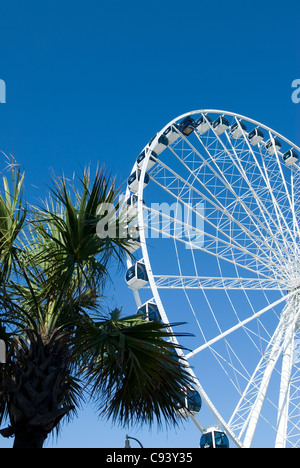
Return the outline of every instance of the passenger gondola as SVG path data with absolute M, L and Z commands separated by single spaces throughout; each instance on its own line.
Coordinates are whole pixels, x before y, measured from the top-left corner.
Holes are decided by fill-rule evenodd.
M 197 120 L 196 121 L 196 128 L 198 133 L 202 135 L 208 131 L 210 127 L 210 124 L 212 124 L 212 119 L 207 115 L 201 115 L 201 117 Z
M 259 127 L 257 127 L 254 129 L 248 134 L 248 138 L 251 145 L 254 146 L 258 144 L 262 141 L 264 137 L 264 133 L 262 131 Z
M 188 116 L 179 124 L 178 123 L 177 127 L 180 131 L 182 133 L 186 136 L 188 136 L 194 131 L 196 127 L 196 123 L 194 119 Z
M 131 191 L 136 192 L 138 191 L 139 183 L 141 175 L 141 170 L 137 168 L 130 176 L 128 179 L 128 187 L 130 190 Z M 144 189 L 148 184 L 150 179 L 149 180 L 149 176 L 146 172 L 145 175 L 143 185 Z
M 296 151 L 292 149 L 291 149 L 284 153 L 283 158 L 284 162 L 289 166 L 297 162 L 299 158 L 299 157 Z
M 127 251 L 132 254 L 133 253 L 137 251 L 141 246 L 140 236 L 136 237 L 135 237 L 128 235 L 127 239 L 128 243 L 126 247 Z
M 147 163 L 146 171 L 147 171 L 153 167 L 156 163 L 158 159 L 158 154 L 153 151 L 148 150 L 150 151 L 150 155 L 149 159 Z M 147 151 L 146 149 L 142 151 L 142 153 L 138 156 L 137 161 L 137 166 L 140 170 L 141 169 L 146 157 L 146 151 Z
M 237 122 L 231 126 L 230 131 L 233 138 L 237 139 L 239 138 L 246 132 L 247 128 L 245 124 L 241 121 L 240 121 L 238 122 Z
M 185 391 L 185 395 L 182 400 L 182 405 L 178 408 L 177 413 L 179 417 L 187 417 L 191 415 L 194 415 L 200 412 L 202 405 L 202 401 L 201 397 L 199 393 L 196 389 L 186 389 Z
M 145 265 L 141 262 L 137 262 L 133 265 L 127 270 L 125 278 L 128 285 L 130 289 L 138 290 L 144 286 L 148 283 L 148 277 Z
M 207 429 L 203 432 L 203 433 L 200 440 L 200 448 L 229 448 L 229 441 L 227 436 L 224 431 L 223 431 L 216 427 L 211 427 Z
M 179 137 L 180 136 L 179 133 L 174 126 L 171 125 L 165 130 L 163 134 L 168 138 L 168 141 L 169 145 L 175 142 Z
M 168 138 L 163 134 L 158 137 L 156 135 L 149 141 L 148 145 L 149 147 L 151 146 L 152 151 L 157 155 L 161 154 L 166 148 L 168 145 Z
M 275 138 L 271 138 L 273 139 L 269 139 L 266 143 L 266 150 L 267 150 L 269 154 L 274 154 L 276 149 L 276 151 L 279 151 L 281 148 L 281 144 L 279 140 Z
M 127 211 L 126 213 L 128 222 L 131 222 L 138 214 L 138 198 L 137 194 L 132 193 L 128 198 L 126 204 L 125 209 L 127 209 Z M 144 210 L 145 206 L 146 206 L 144 200 L 142 202 L 142 210 Z
M 221 116 L 213 122 L 213 128 L 216 134 L 220 135 L 226 131 L 229 127 L 230 125 L 228 121 L 224 116 Z
M 157 306 L 154 301 L 149 301 L 144 304 L 138 309 L 137 313 L 143 313 L 146 317 L 147 320 L 151 321 L 155 321 L 162 322 L 161 317 Z

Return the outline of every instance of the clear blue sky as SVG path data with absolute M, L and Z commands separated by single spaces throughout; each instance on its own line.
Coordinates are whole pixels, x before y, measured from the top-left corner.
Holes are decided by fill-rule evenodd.
M 106 163 L 121 183 L 127 178 L 138 154 L 152 136 L 176 116 L 194 109 L 215 108 L 240 113 L 270 126 L 299 145 L 300 104 L 294 104 L 291 99 L 293 79 L 300 79 L 299 48 L 300 7 L 299 0 L 247 2 L 235 1 L 164 0 L 147 2 L 112 0 L 108 2 L 68 0 L 16 0 L 12 2 L 0 2 L 0 78 L 6 81 L 6 104 L 0 104 L 0 150 L 8 154 L 12 153 L 27 172 L 27 198 L 32 199 L 40 195 L 48 183 L 51 168 L 70 176 L 89 163 L 94 167 L 100 162 Z M 197 447 L 200 435 L 189 422 L 182 430 L 161 433 L 114 429 L 109 423 L 99 422 L 90 408 L 86 408 L 74 423 L 65 428 L 57 441 L 49 441 L 48 446 L 122 447 L 127 432 L 139 438 L 148 447 Z M 120 275 L 116 280 L 115 302 L 131 314 L 135 304 Z M 0 447 L 11 446 L 12 441 L 0 440 Z

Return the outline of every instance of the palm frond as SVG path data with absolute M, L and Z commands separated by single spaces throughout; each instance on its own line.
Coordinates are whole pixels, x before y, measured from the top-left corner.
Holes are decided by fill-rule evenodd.
M 101 204 L 116 204 L 116 210 L 118 205 L 117 199 L 118 191 L 113 180 L 107 177 L 103 171 L 97 170 L 93 183 L 91 183 L 89 172 L 85 172 L 83 179 L 79 181 L 79 188 L 75 185 L 69 186 L 64 178 L 55 180 L 51 193 L 51 198 L 46 207 L 40 209 L 35 221 L 36 244 L 43 247 L 41 249 L 35 248 L 36 257 L 35 262 L 44 263 L 49 282 L 54 281 L 64 284 L 70 282 L 73 275 L 79 273 L 83 281 L 92 285 L 104 285 L 108 278 L 107 271 L 107 265 L 114 257 L 119 262 L 125 260 L 125 254 L 128 250 L 128 239 L 119 238 L 118 234 L 113 238 L 100 239 L 97 234 L 97 224 L 101 218 L 97 210 Z
M 16 265 L 20 256 L 20 245 L 16 243 L 18 237 L 21 231 L 24 227 L 27 211 L 22 199 L 22 193 L 24 178 L 24 173 L 22 174 L 19 169 L 12 167 L 12 182 L 11 187 L 6 177 L 3 177 L 3 185 L 4 193 L 0 195 L 0 261 L 1 265 L 0 272 L 0 280 L 2 280 L 10 274 L 12 267 Z
M 175 359 L 176 347 L 170 339 L 173 337 L 163 324 L 143 320 L 143 317 L 135 315 L 121 319 L 116 313 L 110 320 L 102 320 L 98 322 L 89 322 L 85 325 L 84 330 L 78 330 L 77 341 L 83 344 L 84 361 L 83 365 L 91 390 L 92 395 L 98 400 L 100 412 L 106 417 L 124 424 L 135 422 L 152 424 L 155 419 L 160 424 L 164 421 L 170 424 L 177 424 L 176 410 L 183 399 L 184 389 L 191 387 L 191 378 L 182 365 Z

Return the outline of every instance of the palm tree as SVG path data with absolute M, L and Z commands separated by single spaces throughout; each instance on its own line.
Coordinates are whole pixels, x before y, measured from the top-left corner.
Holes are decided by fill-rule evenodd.
M 183 365 L 174 357 L 175 345 L 166 325 L 148 321 L 141 315 L 122 316 L 119 308 L 104 314 L 103 306 L 106 282 L 110 281 L 109 270 L 113 262 L 121 266 L 128 248 L 128 238 L 118 235 L 124 228 L 115 181 L 102 170 L 97 170 L 93 182 L 87 169 L 78 184 L 55 177 L 48 201 L 42 208 L 26 207 L 22 200 L 23 175 L 14 166 L 12 189 L 4 177 L 4 196 L 0 198 L 0 300 L 1 306 L 0 337 L 6 341 L 8 351 L 6 364 L 0 366 L 0 424 L 9 419 L 10 425 L 0 431 L 3 437 L 14 436 L 14 448 L 25 447 L 41 448 L 49 433 L 59 429 L 61 420 L 74 416 L 84 395 L 97 401 L 99 414 L 121 424 L 163 422 L 173 425 L 177 423 L 176 410 L 182 403 L 184 390 L 191 385 L 191 380 Z M 115 237 L 99 238 L 95 230 L 100 218 L 98 206 L 104 203 L 113 204 L 117 228 Z

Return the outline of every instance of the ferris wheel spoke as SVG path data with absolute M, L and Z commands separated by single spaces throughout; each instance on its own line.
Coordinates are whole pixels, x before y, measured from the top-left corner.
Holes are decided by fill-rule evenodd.
M 195 349 L 190 353 L 185 356 L 187 360 L 206 349 L 214 344 L 223 339 L 234 332 L 243 327 L 247 324 L 261 316 L 273 308 L 289 298 L 295 294 L 295 292 L 293 292 L 275 301 L 246 319 L 240 322 L 234 326 L 227 330 L 221 333 L 217 336 Z
M 152 172 L 150 177 L 157 185 L 163 189 L 179 203 L 184 206 L 192 212 L 199 216 L 198 212 L 186 202 L 179 197 L 175 192 L 180 192 L 182 188 L 174 185 L 174 181 L 178 180 L 189 187 L 189 188 L 197 193 L 197 195 L 201 196 L 203 200 L 213 205 L 215 209 L 227 217 L 232 224 L 237 225 L 237 229 L 243 234 L 243 238 L 237 240 L 231 235 L 232 229 L 227 233 L 216 224 L 214 223 L 214 219 L 210 216 L 205 215 L 205 222 L 218 232 L 217 233 L 226 238 L 232 243 L 238 244 L 246 244 L 243 250 L 249 252 L 249 247 L 258 252 L 257 256 L 261 259 L 265 257 L 266 253 L 274 250 L 274 255 L 266 260 L 267 265 L 272 264 L 276 258 L 277 254 L 268 241 L 263 237 L 260 238 L 253 233 L 240 222 L 229 214 L 227 210 L 218 206 L 210 200 L 186 181 L 179 176 L 176 172 L 171 170 L 164 164 L 160 162 L 160 166 L 171 171 L 173 178 L 171 182 L 166 183 L 165 178 L 163 178 L 162 184 Z M 221 237 L 216 237 L 220 243 Z M 215 247 L 218 247 L 218 243 L 215 243 Z M 273 267 L 278 267 L 275 263 Z M 280 266 L 284 269 L 284 265 Z
M 260 198 L 254 189 L 253 183 L 250 183 L 249 179 L 242 165 L 235 146 L 231 145 L 231 150 L 228 149 L 216 133 L 216 138 L 220 144 L 224 152 L 226 153 L 232 164 L 238 171 L 242 179 L 246 184 L 246 186 L 253 197 L 253 200 L 258 208 L 260 213 L 263 217 L 263 221 L 251 210 L 249 208 L 243 201 L 243 195 L 235 193 L 236 198 L 242 201 L 243 207 L 250 217 L 253 217 L 264 231 L 267 225 L 271 233 L 272 231 L 270 227 L 274 222 L 274 218 L 270 214 L 266 206 L 262 202 Z M 226 178 L 222 170 L 218 165 L 218 161 L 216 158 L 212 158 L 212 160 L 219 172 L 219 177 L 220 179 L 224 178 L 227 186 L 234 192 L 234 191 L 229 182 Z M 253 161 L 252 168 L 256 170 L 259 166 L 258 162 L 250 145 L 244 134 L 244 141 L 253 157 Z M 227 132 L 226 135 L 227 141 L 231 144 L 231 140 Z M 199 140 L 205 150 L 202 140 L 198 137 Z M 265 187 L 264 191 L 268 191 L 267 185 Z M 263 175 L 260 169 L 260 177 Z M 278 226 L 274 225 L 275 229 L 277 230 Z M 268 221 L 265 214 L 268 214 Z M 264 183 L 266 182 L 263 177 Z
M 252 154 L 255 161 L 255 166 L 258 167 L 265 184 L 265 192 L 267 192 L 271 198 L 271 202 L 268 206 L 273 208 L 275 212 L 277 223 L 275 223 L 274 217 L 262 200 L 262 196 L 259 197 L 251 185 L 247 177 L 247 182 L 253 194 L 255 200 L 261 212 L 263 218 L 266 224 L 273 223 L 275 228 L 276 233 L 281 232 L 281 239 L 284 245 L 285 249 L 277 244 L 283 253 L 284 250 L 289 251 L 289 245 L 288 240 L 292 238 L 293 234 L 287 222 L 280 206 L 281 198 L 285 200 L 289 197 L 289 191 L 285 182 L 284 186 L 285 190 L 280 196 L 278 193 L 278 187 L 276 188 L 277 197 L 274 196 L 272 187 L 266 166 L 264 155 L 262 153 L 263 147 L 259 147 L 260 154 L 262 162 L 263 172 L 251 146 L 244 136 L 245 141 L 247 141 L 247 145 Z M 278 158 L 277 150 L 275 149 L 277 160 L 276 171 L 280 174 L 282 174 L 282 168 Z M 285 229 L 281 226 L 283 222 Z M 271 133 L 269 138 L 272 138 Z M 269 221 L 266 218 L 268 215 Z M 244 172 L 243 168 L 240 169 Z M 241 166 L 240 161 L 239 164 Z
M 153 275 L 157 289 L 196 289 L 219 290 L 261 290 L 280 291 L 284 291 L 285 287 L 284 281 L 281 283 L 271 279 L 241 278 L 210 277 L 165 275 Z
M 218 166 L 218 158 L 212 156 L 209 150 L 205 145 L 197 133 L 195 133 L 202 146 L 205 151 L 210 158 L 211 164 L 208 161 L 207 165 L 212 171 L 214 175 L 234 197 L 234 200 L 238 202 L 242 206 L 244 211 L 248 216 L 252 226 L 256 226 L 257 229 L 263 229 L 259 233 L 263 238 L 267 227 L 267 233 L 276 244 L 277 248 L 282 249 L 282 245 L 279 245 L 276 237 L 274 237 L 274 232 L 271 228 L 271 225 L 274 225 L 274 229 L 276 233 L 282 231 L 280 221 L 276 224 L 273 216 L 271 216 L 267 207 L 261 200 L 261 194 L 259 198 L 247 176 L 234 147 L 232 147 L 230 152 L 218 135 L 216 135 L 217 139 L 221 146 L 222 152 L 226 152 L 230 160 L 239 172 L 239 175 L 246 184 L 259 210 L 262 220 L 257 216 L 254 212 L 244 201 L 243 194 L 236 194 L 232 185 L 227 179 L 221 167 Z M 269 194 L 269 188 L 266 176 L 263 174 L 249 142 L 247 140 L 247 144 L 254 160 L 253 168 L 255 169 L 259 168 L 260 177 L 262 177 L 265 185 L 265 191 Z M 202 161 L 206 160 L 197 149 L 192 145 L 188 139 L 183 136 L 184 141 L 188 144 L 192 151 L 195 152 Z M 284 236 L 283 241 L 286 248 L 288 244 Z M 182 161 L 180 157 L 173 151 L 174 154 Z M 227 138 L 230 143 L 229 135 L 226 133 Z M 288 226 L 286 225 L 289 234 L 291 234 Z M 227 211 L 230 206 L 226 205 Z M 266 213 L 267 214 L 269 219 L 267 219 Z M 245 135 L 244 138 L 246 142 Z M 193 175 L 195 174 L 191 171 Z
M 251 217 L 255 215 L 248 210 L 247 206 L 243 201 L 243 195 L 239 196 L 235 195 L 233 202 L 224 206 L 219 206 L 214 202 L 212 201 L 214 196 L 210 190 L 208 189 L 208 185 L 201 182 L 197 176 L 196 171 L 191 171 L 189 167 L 182 160 L 176 153 L 173 148 L 172 151 L 181 163 L 189 170 L 191 175 L 198 181 L 204 191 L 200 193 L 192 184 L 182 179 L 181 183 L 185 184 L 190 190 L 194 190 L 198 195 L 202 196 L 204 200 L 211 204 L 216 211 L 217 214 L 219 210 L 225 215 L 229 218 L 232 224 L 238 224 L 238 228 L 243 230 L 252 241 L 256 239 L 264 239 L 265 235 L 260 232 L 257 233 L 260 235 L 255 235 L 251 229 L 245 229 L 245 220 L 243 223 L 241 228 L 240 224 L 237 218 L 233 216 L 229 210 L 230 206 L 234 208 L 239 205 L 243 205 L 244 211 L 248 218 L 248 223 L 251 227 L 256 226 Z M 269 235 L 273 242 L 278 246 L 278 241 L 276 237 L 274 237 L 272 230 L 269 228 L 267 231 L 267 235 Z M 159 164 L 166 170 L 170 169 L 161 162 Z M 273 250 L 274 256 L 278 256 L 278 252 L 274 249 Z M 173 173 L 173 177 L 178 180 L 178 174 Z M 169 179 L 171 182 L 170 187 L 174 181 L 171 176 Z M 209 196 L 209 198 L 203 194 L 207 192 Z M 227 183 L 227 185 L 226 190 L 231 186 Z M 204 160 L 200 153 L 198 152 L 199 156 Z M 205 165 L 211 167 L 209 162 Z M 264 231 L 268 225 L 269 224 L 265 224 Z M 261 209 L 261 212 L 264 213 L 264 209 Z M 285 252 L 289 255 L 289 251 Z M 258 219 L 259 223 L 262 222 Z M 268 248 L 270 249 L 270 243 Z
M 230 152 L 218 135 L 214 133 L 216 139 L 220 146 L 221 150 L 220 155 L 226 153 L 228 159 L 238 170 L 240 179 L 244 181 L 254 197 L 255 200 L 263 216 L 265 211 L 267 212 L 267 208 L 264 206 L 262 212 L 261 207 L 261 203 L 253 187 L 253 184 L 250 183 L 246 174 L 242 166 L 235 147 L 231 146 Z M 204 150 L 210 159 L 210 163 L 208 165 L 212 171 L 215 177 L 221 181 L 226 189 L 231 192 L 235 199 L 243 200 L 242 194 L 238 194 L 236 193 L 232 184 L 227 178 L 223 167 L 219 167 L 219 163 L 224 161 L 217 156 L 211 154 L 211 149 L 207 147 L 196 132 L 196 135 Z M 183 137 L 186 142 L 202 161 L 206 160 L 197 149 L 192 145 L 188 139 Z M 244 210 L 248 210 L 252 217 L 256 215 L 246 206 L 243 206 Z M 265 226 L 258 217 L 256 220 L 260 225 L 265 230 Z M 253 168 L 257 169 L 258 165 L 257 160 L 254 158 Z M 228 133 L 226 133 L 227 140 L 231 143 Z M 270 216 L 270 223 L 274 223 L 274 219 Z M 250 146 L 250 152 L 254 155 L 252 148 Z M 245 136 L 244 137 L 244 141 L 246 141 Z
M 243 253 L 240 252 L 240 256 L 238 258 L 237 254 L 233 259 L 232 253 L 232 249 L 229 245 L 227 250 L 223 249 L 222 253 L 214 252 L 198 245 L 197 242 L 192 241 L 183 239 L 164 232 L 164 236 L 171 238 L 185 245 L 187 249 L 195 250 L 199 250 L 212 256 L 218 259 L 229 263 L 262 277 L 268 278 L 272 276 L 270 272 L 270 266 L 263 274 L 263 270 L 257 271 L 257 261 L 263 264 L 258 256 L 252 255 L 252 259 L 253 260 L 249 261 L 248 257 L 246 262 Z M 152 225 L 150 229 L 159 234 L 163 232 L 160 230 L 156 230 Z
M 300 167 L 296 166 L 292 168 L 292 183 L 293 187 L 292 194 L 292 205 L 294 208 L 294 223 L 295 223 L 299 238 L 300 236 L 300 227 L 299 223 L 300 217 Z
M 147 207 L 148 217 L 144 218 L 144 223 L 143 227 L 147 232 L 152 231 L 151 237 L 155 238 L 161 236 L 164 238 L 172 238 L 184 244 L 189 249 L 199 249 L 205 252 L 216 256 L 226 261 L 232 262 L 234 257 L 234 262 L 240 266 L 257 274 L 269 273 L 272 266 L 270 264 L 269 259 L 265 260 L 261 254 L 252 251 L 240 245 L 226 234 L 217 226 L 210 223 L 218 233 L 223 235 L 224 239 L 217 237 L 210 233 L 189 224 L 183 221 L 178 217 L 175 218 L 162 211 L 159 211 L 152 207 Z M 203 215 L 187 205 L 189 210 L 204 220 Z M 258 263 L 262 268 L 257 272 Z M 175 206 L 175 211 L 179 207 Z M 204 244 L 204 235 L 206 240 Z
M 162 184 L 155 178 L 153 178 L 154 182 L 162 188 L 163 188 L 172 196 L 176 199 L 178 203 L 180 203 L 185 207 L 186 207 L 191 210 L 190 211 L 195 213 L 197 216 L 201 216 L 197 211 L 186 202 L 184 201 L 177 195 L 172 187 L 170 188 L 167 186 Z M 218 225 L 213 223 L 211 220 L 206 217 L 205 216 L 205 221 L 222 235 L 227 238 L 230 239 L 231 237 L 223 231 L 222 230 Z M 195 190 L 194 188 L 187 183 L 190 189 Z M 203 198 L 204 200 L 208 201 L 208 200 L 204 195 Z M 199 193 L 198 191 L 198 195 L 203 195 Z M 235 242 L 233 238 L 232 240 L 234 242 Z M 176 178 L 176 174 L 174 174 L 175 176 Z M 225 211 L 223 211 L 224 215 Z
M 272 200 L 276 217 L 277 218 L 279 227 L 280 227 L 281 237 L 287 249 L 290 243 L 294 238 L 294 234 L 291 228 L 288 224 L 286 218 L 285 213 L 282 212 L 282 208 L 280 206 L 283 199 L 290 201 L 289 192 L 287 189 L 286 184 L 284 185 L 286 192 L 278 199 L 275 198 L 273 192 L 272 187 L 264 159 L 262 156 L 262 164 L 264 168 L 265 173 L 270 195 Z M 280 174 L 280 169 L 282 170 L 279 164 L 279 169 L 276 164 L 276 169 L 278 169 L 278 173 Z M 288 235 L 288 238 L 284 235 L 285 231 Z M 286 210 L 288 208 L 284 207 L 284 203 L 283 206 Z M 288 207 L 289 211 L 290 211 L 290 207 Z

